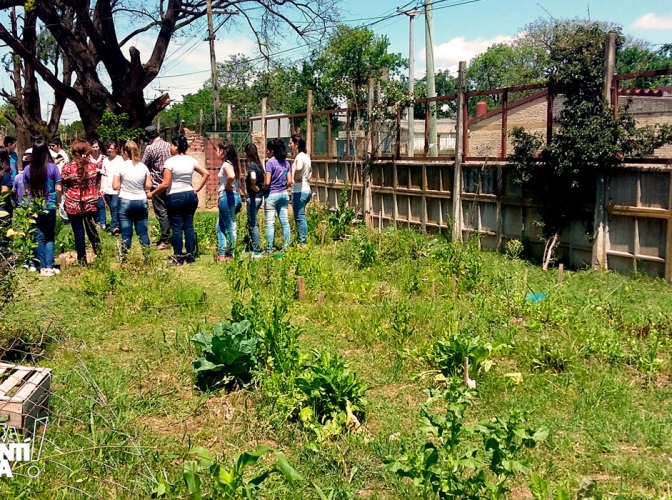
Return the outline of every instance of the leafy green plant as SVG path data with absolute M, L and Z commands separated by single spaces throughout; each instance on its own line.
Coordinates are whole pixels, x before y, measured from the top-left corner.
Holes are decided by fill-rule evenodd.
M 523 455 L 524 449 L 534 447 L 548 436 L 548 430 L 544 428 L 534 429 L 526 427 L 526 415 L 516 411 L 505 417 L 497 417 L 472 425 L 464 425 L 465 414 L 476 393 L 463 386 L 460 380 L 452 379 L 445 391 L 439 392 L 430 391 L 430 401 L 437 398 L 448 404 L 445 414 L 432 413 L 426 405 L 421 406 L 420 432 L 427 438 L 421 447 L 407 450 L 400 457 L 387 457 L 386 468 L 401 477 L 411 479 L 415 488 L 419 489 L 424 498 L 437 498 L 442 500 L 475 499 L 501 499 L 509 490 L 508 485 L 515 474 L 528 472 L 528 460 Z M 481 445 L 474 448 L 473 439 L 481 437 Z
M 491 354 L 502 349 L 503 345 L 494 347 L 489 343 L 483 342 L 479 336 L 469 329 L 459 329 L 455 324 L 450 334 L 442 339 L 437 340 L 434 344 L 430 354 L 431 362 L 447 377 L 462 375 L 464 371 L 464 362 L 468 357 L 471 374 L 489 371 L 493 363 L 490 359 Z
M 640 339 L 632 338 L 628 339 L 628 355 L 624 358 L 628 364 L 633 366 L 643 373 L 650 374 L 655 374 L 661 371 L 666 365 L 666 360 L 660 355 L 664 344 L 659 334 L 655 329 L 648 331 L 645 339 Z
M 505 253 L 510 259 L 515 260 L 519 259 L 522 254 L 524 250 L 524 247 L 521 241 L 516 239 L 511 239 L 506 243 L 505 248 Z
M 299 417 L 306 427 L 313 429 L 320 438 L 333 434 L 339 433 L 343 427 L 355 430 L 359 428 L 360 420 L 364 417 L 366 404 L 365 395 L 367 388 L 356 373 L 352 372 L 338 356 L 327 351 L 314 351 L 314 360 L 308 363 L 305 369 L 295 380 L 296 393 L 300 398 L 296 407 L 299 413 Z
M 552 498 L 554 500 L 570 500 L 570 496 L 569 492 L 566 488 L 562 487 L 557 488 L 554 496 L 550 496 L 550 489 L 547 481 L 540 477 L 533 474 L 530 484 L 530 491 L 534 499 L 535 500 L 548 500 Z
M 287 319 L 288 307 L 287 301 L 281 298 L 274 299 L 271 304 L 267 305 L 263 297 L 258 293 L 254 293 L 251 299 L 247 305 L 243 303 L 239 296 L 234 299 L 232 310 L 232 317 L 235 322 L 246 321 L 251 325 L 250 330 L 260 340 L 257 355 L 269 370 L 278 370 L 282 372 L 293 373 L 297 368 L 299 356 L 298 341 L 300 334 L 300 330 L 292 326 Z
M 377 244 L 371 232 L 365 229 L 361 229 L 354 232 L 350 240 L 350 244 L 352 245 L 352 252 L 350 257 L 357 265 L 359 269 L 368 268 L 377 262 Z
M 11 223 L 0 224 L 0 240 L 7 239 L 11 242 L 10 247 L 12 253 L 17 257 L 18 261 L 23 262 L 30 260 L 37 245 L 32 237 L 36 227 L 38 213 L 43 210 L 44 203 L 42 199 L 37 199 L 28 204 L 23 204 L 16 207 L 13 213 Z
M 395 229 L 390 227 L 382 231 L 380 241 L 380 249 L 379 253 L 380 261 L 385 262 L 394 262 L 402 260 L 409 259 L 416 261 L 428 256 L 430 249 L 437 240 L 428 240 L 427 236 L 416 230 L 410 229 Z
M 556 373 L 562 372 L 567 368 L 571 361 L 569 354 L 565 350 L 562 346 L 555 343 L 550 343 L 542 342 L 538 348 L 535 356 L 532 360 L 532 367 L 539 370 L 550 370 Z
M 338 356 L 328 351 L 314 351 L 314 361 L 309 363 L 303 373 L 297 377 L 297 386 L 306 396 L 306 406 L 310 407 L 318 420 L 322 421 L 336 412 L 344 412 L 348 401 L 352 406 L 353 412 L 363 416 L 366 404 L 365 393 L 367 389 L 365 384 L 359 378 L 356 373 L 352 372 Z
M 463 289 L 469 290 L 475 287 L 479 282 L 484 263 L 478 248 L 478 241 L 474 236 L 466 245 L 450 242 L 438 246 L 434 249 L 433 256 L 437 263 L 441 273 L 446 279 L 456 275 L 458 281 L 458 286 Z
M 330 236 L 335 240 L 339 240 L 349 233 L 356 218 L 357 213 L 355 209 L 349 206 L 348 201 L 350 189 L 344 185 L 339 196 L 337 209 L 334 213 L 330 212 L 327 220 Z
M 140 128 L 136 128 L 129 126 L 129 116 L 125 113 L 115 114 L 106 110 L 101 117 L 101 124 L 98 130 L 98 135 L 103 142 L 111 141 L 115 141 L 118 145 L 122 145 L 127 141 L 131 140 L 135 141 L 144 136 L 144 130 Z
M 208 450 L 198 447 L 193 449 L 189 452 L 194 458 L 183 463 L 183 476 L 188 492 L 193 500 L 201 500 L 205 498 L 202 491 L 202 484 L 205 478 L 209 479 L 211 483 L 212 496 L 207 497 L 212 500 L 236 500 L 243 499 L 250 500 L 259 498 L 261 493 L 264 481 L 272 474 L 276 473 L 281 475 L 290 485 L 303 480 L 303 477 L 291 466 L 284 454 L 265 446 L 261 446 L 254 451 L 239 453 L 234 456 L 232 465 L 229 469 L 223 464 L 215 461 Z M 275 465 L 250 477 L 245 475 L 245 470 L 257 464 L 261 457 L 269 452 L 273 452 L 277 459 Z
M 57 233 L 55 239 L 55 253 L 58 255 L 62 253 L 69 252 L 75 250 L 75 244 L 74 233 L 69 225 L 61 224 L 59 220 L 59 224 L 57 224 Z
M 261 339 L 248 333 L 250 322 L 245 320 L 232 324 L 221 322 L 215 325 L 211 332 L 199 332 L 192 337 L 192 341 L 200 352 L 200 357 L 193 362 L 192 366 L 196 373 L 195 381 L 197 386 L 203 390 L 211 390 L 225 386 L 235 386 L 244 387 L 252 381 L 252 371 L 257 365 L 256 353 Z

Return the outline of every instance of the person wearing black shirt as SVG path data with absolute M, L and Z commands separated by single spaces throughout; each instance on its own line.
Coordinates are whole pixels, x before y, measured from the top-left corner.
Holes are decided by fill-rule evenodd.
M 263 194 L 264 172 L 258 153 L 256 145 L 250 143 L 245 147 L 245 152 L 248 162 L 247 174 L 245 180 L 247 195 L 247 222 L 252 248 L 252 257 L 257 258 L 261 256 L 260 235 L 257 219 L 258 211 L 263 201 Z

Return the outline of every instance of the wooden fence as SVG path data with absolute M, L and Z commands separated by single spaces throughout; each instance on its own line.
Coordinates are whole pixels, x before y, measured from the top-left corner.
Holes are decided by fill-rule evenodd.
M 373 227 L 416 227 L 424 231 L 447 233 L 460 239 L 476 232 L 483 247 L 497 249 L 513 238 L 523 241 L 532 252 L 541 255 L 543 248 L 538 213 L 533 203 L 512 180 L 506 165 L 506 156 L 510 151 L 509 132 L 515 125 L 543 134 L 548 140 L 552 137 L 563 102 L 562 96 L 553 96 L 544 85 L 524 85 L 507 88 L 472 91 L 461 90 L 456 94 L 415 100 L 425 107 L 423 151 L 418 155 L 402 146 L 403 110 L 370 101 L 368 106 L 318 111 L 313 111 L 309 102 L 307 114 L 272 115 L 279 135 L 282 120 L 290 121 L 289 131 L 305 133 L 314 164 L 313 187 L 316 197 L 335 210 L 344 185 L 350 187 L 350 203 L 361 208 L 361 216 Z M 562 235 L 557 258 L 575 268 L 595 266 L 625 272 L 639 272 L 672 280 L 672 230 L 667 230 L 672 217 L 672 147 L 664 147 L 645 158 L 632 159 L 596 186 L 595 200 L 584 208 L 587 222 L 574 224 Z M 604 96 L 616 115 L 623 104 L 630 104 L 630 111 L 640 125 L 672 124 L 672 95 L 666 95 L 663 90 L 645 91 L 630 88 L 637 79 L 672 75 L 672 69 L 656 70 L 635 74 L 613 75 L 613 63 L 605 68 Z M 452 131 L 455 150 L 440 149 L 435 156 L 430 155 L 429 123 L 431 109 L 442 104 L 456 111 Z M 253 130 L 253 121 L 260 121 L 259 128 L 267 139 L 268 120 L 258 118 L 233 121 L 227 125 L 233 130 Z M 475 101 L 486 97 L 499 106 L 476 116 L 470 116 L 470 110 L 479 108 Z M 372 158 L 369 172 L 364 173 L 361 159 L 366 156 Z M 465 63 L 460 63 L 460 89 L 464 89 Z M 374 120 L 361 130 L 368 117 L 387 115 L 386 120 Z M 611 34 L 607 43 L 615 54 L 615 39 Z M 406 136 L 416 128 L 414 124 L 406 128 Z M 386 113 L 374 113 L 375 108 Z
M 316 198 L 335 210 L 343 188 L 348 186 L 353 206 L 363 207 L 365 196 L 371 196 L 371 207 L 368 215 L 361 211 L 371 227 L 415 228 L 432 233 L 453 234 L 455 163 L 450 161 L 439 162 L 407 161 L 377 161 L 372 165 L 369 187 L 365 186 L 361 162 L 324 159 L 313 161 L 313 187 Z M 672 217 L 672 167 L 629 163 L 613 173 L 607 181 L 607 218 L 604 249 L 606 268 L 625 273 L 639 272 L 670 280 L 672 271 L 672 232 L 669 228 Z M 461 232 L 464 238 L 477 233 L 483 248 L 498 249 L 512 239 L 520 239 L 533 254 L 541 256 L 543 249 L 540 229 L 534 222 L 540 219 L 534 204 L 511 179 L 509 167 L 502 163 L 467 162 L 461 165 L 461 184 L 458 197 L 461 211 Z M 595 206 L 585 206 L 588 223 L 574 223 L 562 236 L 557 255 L 559 261 L 576 268 L 590 267 L 595 260 L 594 225 L 592 218 Z

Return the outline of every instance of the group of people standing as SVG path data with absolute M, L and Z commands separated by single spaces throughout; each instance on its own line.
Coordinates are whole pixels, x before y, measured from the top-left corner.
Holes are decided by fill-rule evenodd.
M 306 143 L 301 135 L 295 134 L 290 137 L 290 147 L 294 154 L 294 160 L 291 166 L 287 160 L 286 145 L 282 139 L 271 139 L 266 146 L 266 160 L 265 165 L 261 162 L 256 145 L 250 142 L 245 148 L 247 167 L 244 192 L 239 187 L 240 171 L 237 153 L 233 145 L 226 142 L 219 145 L 217 153 L 223 164 L 218 175 L 219 183 L 218 260 L 230 260 L 236 243 L 236 215 L 242 207 L 241 191 L 247 197 L 246 207 L 247 221 L 252 257 L 257 258 L 262 256 L 260 233 L 257 221 L 258 213 L 263 203 L 264 211 L 266 239 L 265 253 L 272 253 L 274 246 L 276 213 L 282 227 L 283 239 L 283 251 L 290 245 L 291 233 L 288 217 L 288 208 L 290 201 L 288 189 L 292 190 L 291 202 L 298 232 L 297 243 L 299 248 L 307 248 L 307 225 L 305 209 L 312 196 L 309 181 L 311 174 L 311 161 L 306 151 Z
M 128 141 L 121 145 L 111 141 L 104 146 L 99 140 L 76 140 L 71 144 L 72 161 L 58 140 L 46 141 L 37 137 L 23 158 L 24 170 L 19 171 L 14 139 L 5 137 L 5 147 L 0 147 L 0 182 L 2 193 L 12 192 L 2 198 L 10 218 L 14 205 L 35 199 L 42 200 L 43 209 L 38 213 L 34 238 L 37 245 L 35 254 L 41 276 L 52 276 L 60 272 L 54 265 L 54 245 L 57 215 L 67 220 L 72 226 L 78 263 L 87 264 L 85 235 L 97 255 L 100 249 L 99 228 L 121 236 L 122 259 L 130 248 L 134 232 L 144 249 L 149 247 L 148 208 L 150 199 L 160 228 L 160 237 L 156 245 L 158 249 L 172 248 L 171 263 L 177 266 L 194 262 L 196 243 L 193 219 L 198 205 L 197 194 L 206 184 L 210 172 L 188 153 L 187 137 L 177 136 L 169 144 L 161 138 L 155 126 L 144 128 L 148 144 L 141 156 L 137 143 Z M 218 260 L 231 260 L 236 242 L 236 217 L 246 197 L 247 222 L 253 259 L 262 256 L 257 214 L 263 202 L 266 224 L 266 253 L 273 252 L 275 219 L 277 213 L 283 232 L 283 250 L 289 246 L 291 237 L 288 218 L 289 188 L 298 232 L 297 245 L 306 248 L 307 228 L 305 208 L 311 197 L 310 185 L 311 165 L 304 138 L 294 134 L 289 141 L 295 160 L 289 165 L 285 143 L 280 138 L 269 141 L 266 148 L 266 164 L 261 163 L 256 145 L 248 144 L 244 150 L 248 164 L 243 187 L 238 156 L 233 144 L 227 141 L 217 145 L 217 156 L 223 162 L 218 174 Z M 200 173 L 200 178 L 194 185 L 193 172 Z M 111 222 L 107 224 L 106 206 L 110 210 Z M 35 264 L 26 264 L 33 271 Z

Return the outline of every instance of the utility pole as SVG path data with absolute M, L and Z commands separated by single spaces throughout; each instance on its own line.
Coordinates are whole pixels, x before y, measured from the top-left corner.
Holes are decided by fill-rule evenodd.
M 215 38 L 211 0 L 206 0 L 207 17 L 209 35 L 208 37 L 210 53 L 212 79 L 213 95 L 214 117 L 214 130 L 217 131 L 218 116 L 220 109 L 220 102 L 218 90 L 218 84 L 216 64 L 215 48 L 214 44 Z
M 433 50 L 433 11 L 432 0 L 424 0 L 425 10 L 425 35 L 426 57 L 427 98 L 436 98 Z M 436 102 L 434 101 L 429 104 L 429 154 L 434 157 L 438 156 L 437 134 L 436 113 Z
M 398 13 L 409 16 L 410 25 L 409 48 L 409 92 L 411 97 L 414 98 L 414 18 L 423 12 L 420 10 L 403 10 L 397 9 Z M 407 112 L 408 126 L 407 157 L 414 157 L 414 104 L 412 103 L 408 108 Z

